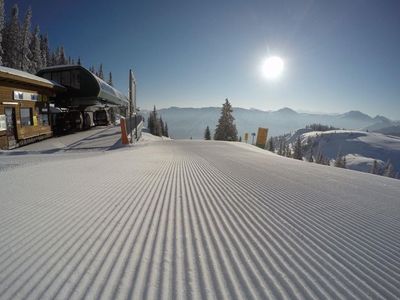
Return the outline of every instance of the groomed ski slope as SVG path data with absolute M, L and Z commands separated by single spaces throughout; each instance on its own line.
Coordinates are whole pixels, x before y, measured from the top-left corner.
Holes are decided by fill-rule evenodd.
M 48 159 L 7 169 L 0 173 L 0 299 L 156 299 L 160 298 L 179 299 L 296 299 L 398 299 L 400 295 L 400 181 L 388 178 L 283 158 L 248 145 L 235 143 L 198 141 L 151 141 L 131 148 L 72 157 L 48 156 Z

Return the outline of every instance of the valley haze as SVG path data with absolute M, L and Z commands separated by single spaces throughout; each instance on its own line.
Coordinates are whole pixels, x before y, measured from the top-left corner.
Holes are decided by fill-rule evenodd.
M 379 132 L 386 134 L 400 134 L 400 121 L 395 121 L 380 115 L 373 117 L 359 111 L 350 111 L 342 114 L 318 113 L 311 113 L 297 112 L 290 108 L 285 107 L 275 111 L 265 111 L 253 108 L 249 109 L 237 107 L 233 107 L 233 114 L 238 131 L 238 135 L 243 137 L 245 132 L 251 133 L 256 132 L 258 127 L 264 127 L 269 128 L 269 136 L 274 136 L 292 132 L 313 123 L 319 123 L 345 129 L 350 129 L 365 130 Z M 164 121 L 168 123 L 169 132 L 172 137 L 178 139 L 186 139 L 190 138 L 199 139 L 203 139 L 205 127 L 209 125 L 212 135 L 220 115 L 221 107 L 206 107 L 200 108 L 171 106 L 173 107 L 158 109 L 158 111 Z M 143 110 L 142 113 L 147 121 L 149 110 Z

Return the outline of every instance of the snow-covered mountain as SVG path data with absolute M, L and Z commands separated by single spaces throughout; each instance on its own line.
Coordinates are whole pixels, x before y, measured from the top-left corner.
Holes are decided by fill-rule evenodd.
M 318 131 L 313 131 L 309 132 L 305 129 L 301 129 L 290 138 L 289 142 L 293 142 L 300 135 L 303 145 L 309 144 L 310 146 L 304 156 L 309 157 L 312 151 L 314 156 L 320 153 L 329 160 L 334 161 L 339 154 L 346 157 L 347 162 L 346 167 L 350 169 L 357 170 L 365 172 L 369 172 L 375 160 L 376 160 L 381 169 L 389 162 L 393 165 L 395 172 L 400 172 L 400 137 L 389 136 L 379 133 L 361 131 L 345 130 L 334 130 L 322 132 Z
M 233 112 L 239 135 L 243 136 L 245 132 L 251 133 L 256 132 L 258 127 L 265 127 L 269 128 L 269 136 L 273 136 L 296 131 L 297 129 L 302 128 L 309 124 L 316 123 L 320 123 L 346 129 L 362 129 L 372 131 L 395 125 L 400 125 L 382 116 L 377 116 L 373 118 L 359 111 L 352 111 L 342 114 L 323 114 L 299 113 L 286 107 L 276 111 L 264 111 L 256 109 L 233 108 Z M 160 109 L 159 112 L 162 117 L 168 124 L 170 136 L 179 139 L 194 137 L 192 138 L 203 138 L 205 127 L 209 126 L 212 132 L 215 128 L 220 114 L 220 107 L 192 108 L 171 107 L 166 109 Z M 149 111 L 142 111 L 147 121 Z

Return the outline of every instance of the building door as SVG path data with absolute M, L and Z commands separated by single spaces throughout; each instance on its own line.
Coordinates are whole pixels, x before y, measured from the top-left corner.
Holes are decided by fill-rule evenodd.
M 16 128 L 16 115 L 15 108 L 13 107 L 5 107 L 5 111 L 7 127 L 7 131 L 8 147 L 11 148 L 15 147 L 17 138 L 16 133 L 17 133 Z

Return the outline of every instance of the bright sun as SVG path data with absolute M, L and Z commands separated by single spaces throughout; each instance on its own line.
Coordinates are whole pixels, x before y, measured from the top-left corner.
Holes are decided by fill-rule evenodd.
M 282 74 L 284 67 L 284 63 L 282 59 L 280 57 L 276 56 L 272 56 L 265 59 L 265 60 L 262 65 L 262 73 L 265 78 L 270 80 L 277 79 Z

